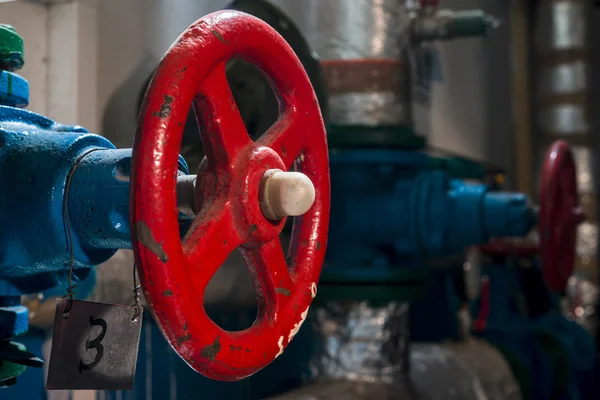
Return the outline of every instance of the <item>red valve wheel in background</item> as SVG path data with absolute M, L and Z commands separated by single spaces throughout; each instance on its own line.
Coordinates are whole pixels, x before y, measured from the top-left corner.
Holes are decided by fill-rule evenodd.
M 559 140 L 553 143 L 546 154 L 542 171 L 541 181 L 539 219 L 540 245 L 541 260 L 543 267 L 543 274 L 547 285 L 553 292 L 562 293 L 566 287 L 569 278 L 573 273 L 576 249 L 577 226 L 584 219 L 578 204 L 578 197 L 575 165 L 573 155 L 569 146 L 565 141 Z
M 301 327 L 316 291 L 325 252 L 329 215 L 330 191 L 326 133 L 315 94 L 305 71 L 291 48 L 277 32 L 257 18 L 237 11 L 222 11 L 200 18 L 184 32 L 164 56 L 153 78 L 142 107 L 133 152 L 131 194 L 131 222 L 134 249 L 143 289 L 151 309 L 163 332 L 179 355 L 196 371 L 212 379 L 231 381 L 242 379 L 262 369 L 280 355 Z M 224 331 L 207 316 L 203 303 L 205 287 L 230 253 L 239 246 L 258 291 L 259 313 L 253 326 L 241 332 Z M 276 123 L 255 143 L 249 138 L 226 79 L 225 64 L 232 57 L 240 58 L 257 65 L 269 79 L 280 101 L 280 116 Z M 267 170 L 289 170 L 293 165 L 310 179 L 315 189 L 315 200 L 308 212 L 295 220 L 288 260 L 279 242 L 279 236 L 286 219 L 275 221 L 266 219 L 261 212 L 259 195 L 263 176 Z M 199 213 L 185 237 L 180 239 L 177 215 L 176 190 L 177 163 L 185 121 L 192 102 L 196 111 L 203 143 L 207 156 L 197 177 L 196 204 Z
M 541 176 L 540 205 L 538 224 L 540 238 L 539 245 L 532 243 L 507 239 L 496 239 L 487 244 L 480 247 L 483 253 L 494 256 L 511 255 L 525 257 L 530 257 L 540 253 L 544 279 L 548 288 L 556 293 L 563 293 L 569 278 L 573 273 L 576 249 L 577 227 L 585 218 L 578 206 L 578 198 L 576 176 L 576 168 L 570 147 L 565 141 L 559 140 L 552 144 L 546 154 Z

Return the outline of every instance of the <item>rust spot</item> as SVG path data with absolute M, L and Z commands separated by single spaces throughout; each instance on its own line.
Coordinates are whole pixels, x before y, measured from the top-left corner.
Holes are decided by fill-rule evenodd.
M 164 95 L 164 100 L 159 111 L 153 113 L 153 116 L 161 118 L 166 118 L 170 116 L 172 109 L 171 104 L 173 101 L 173 97 L 168 95 Z
M 223 243 L 223 245 L 227 245 L 227 240 L 224 240 Z
M 309 245 L 309 243 L 308 239 L 304 239 L 300 241 L 300 246 L 301 246 L 305 247 Z
M 225 39 L 218 31 L 214 30 L 211 31 L 211 32 L 218 40 L 227 45 L 231 42 L 230 41 Z
M 186 321 L 183 326 L 183 330 L 186 331 L 187 331 L 188 327 L 188 325 Z
M 235 351 L 235 346 L 234 345 L 230 345 L 230 349 L 232 352 Z
M 183 125 L 182 121 L 179 121 L 178 124 L 179 128 L 180 127 Z
M 290 290 L 282 287 L 277 287 L 279 288 L 275 288 L 275 292 L 279 294 L 281 294 L 285 296 L 290 296 L 291 292 Z
M 180 71 L 181 72 L 185 72 L 187 69 L 187 67 L 183 67 Z
M 245 351 L 248 352 L 252 352 L 252 350 L 248 348 L 246 348 Z
M 137 240 L 143 245 L 147 248 L 159 258 L 163 263 L 168 261 L 168 257 L 161 244 L 158 243 L 153 236 L 152 232 L 148 226 L 144 221 L 138 221 L 134 228 Z
M 188 335 L 181 336 L 177 338 L 176 339 L 177 344 L 181 345 L 182 344 L 190 340 L 191 340 L 191 334 L 186 334 Z
M 170 290 L 165 290 L 162 294 L 163 296 L 168 297 L 173 296 L 173 292 Z
M 241 351 L 242 349 L 242 347 L 238 347 L 237 350 L 237 351 Z
M 206 347 L 202 349 L 200 354 L 201 356 L 210 360 L 214 360 L 221 349 L 221 345 L 219 341 L 219 336 L 217 336 L 212 344 L 207 346 Z
M 281 151 L 282 149 L 282 154 L 283 156 L 287 156 L 287 154 L 286 150 L 284 146 L 282 146 Z
M 321 243 L 319 242 L 317 242 L 316 246 L 316 250 L 319 250 L 321 246 Z
M 251 228 L 251 232 L 255 232 L 257 230 L 257 226 L 256 224 L 252 224 L 250 230 Z

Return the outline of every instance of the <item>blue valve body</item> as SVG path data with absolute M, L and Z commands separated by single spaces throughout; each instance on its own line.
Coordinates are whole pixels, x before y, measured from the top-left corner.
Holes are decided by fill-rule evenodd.
M 106 138 L 90 134 L 82 127 L 61 125 L 32 112 L 0 105 L 0 170 L 4 172 L 0 177 L 0 197 L 4 202 L 0 215 L 0 275 L 0 279 L 9 282 L 0 286 L 0 291 L 4 288 L 12 295 L 16 288 L 20 294 L 39 292 L 54 287 L 64 280 L 69 269 L 70 250 L 66 221 L 67 214 L 70 224 L 75 278 L 84 278 L 91 268 L 107 260 L 120 248 L 131 248 L 129 225 L 129 174 L 131 163 L 131 149 L 117 150 Z M 65 216 L 64 203 L 68 176 L 75 167 L 70 183 Z M 181 158 L 180 170 L 187 173 L 187 166 Z
M 0 104 L 5 105 L 22 108 L 27 106 L 29 102 L 29 88 L 27 80 L 15 73 L 7 71 L 0 71 Z
M 384 270 L 394 265 L 405 266 L 422 265 L 422 260 L 431 257 L 441 257 L 462 252 L 466 247 L 485 243 L 492 237 L 525 236 L 535 223 L 535 215 L 524 194 L 493 192 L 486 185 L 468 183 L 452 178 L 442 170 L 430 170 L 430 156 L 419 152 L 364 149 L 358 150 L 334 152 L 330 153 L 332 193 L 330 233 L 324 279 L 337 266 L 344 269 L 344 275 L 358 274 L 363 278 L 379 276 L 385 278 Z

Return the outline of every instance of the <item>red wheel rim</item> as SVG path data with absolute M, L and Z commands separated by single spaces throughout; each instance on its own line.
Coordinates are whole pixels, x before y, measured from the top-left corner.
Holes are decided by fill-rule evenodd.
M 544 162 L 541 179 L 539 222 L 541 259 L 543 267 L 543 273 L 547 286 L 553 291 L 559 293 L 563 292 L 569 278 L 573 272 L 576 248 L 577 226 L 583 219 L 578 207 L 578 198 L 576 176 L 576 170 L 572 153 L 569 146 L 566 142 L 560 140 L 553 143 L 546 155 Z
M 257 18 L 235 11 L 220 11 L 200 19 L 187 29 L 167 52 L 157 69 L 144 100 L 133 152 L 131 194 L 131 221 L 134 250 L 143 289 L 153 314 L 173 348 L 196 371 L 213 379 L 231 381 L 242 379 L 260 370 L 280 355 L 302 325 L 314 296 L 325 252 L 329 216 L 330 189 L 327 145 L 324 125 L 312 86 L 296 55 L 276 31 Z M 203 306 L 204 290 L 213 275 L 231 252 L 238 247 L 242 250 L 246 264 L 257 286 L 259 313 L 253 326 L 241 332 L 228 332 L 216 325 L 207 315 Z M 280 102 L 280 116 L 274 126 L 255 143 L 249 138 L 226 80 L 225 63 L 233 57 L 239 57 L 260 67 L 271 82 Z M 278 237 L 286 220 L 268 221 L 261 213 L 259 202 L 259 186 L 262 175 L 269 169 L 289 170 L 292 165 L 309 177 L 315 186 L 316 198 L 311 209 L 302 217 L 296 218 L 287 262 Z M 192 102 L 195 108 L 207 157 L 197 177 L 197 207 L 201 210 L 184 238 L 180 240 L 177 216 L 176 189 L 177 163 L 185 121 Z

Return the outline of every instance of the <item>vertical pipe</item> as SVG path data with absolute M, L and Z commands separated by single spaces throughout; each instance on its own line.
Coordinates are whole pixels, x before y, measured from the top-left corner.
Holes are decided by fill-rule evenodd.
M 580 193 L 580 202 L 589 220 L 580 226 L 577 247 L 576 272 L 580 275 L 597 282 L 598 277 L 596 253 L 597 247 L 597 223 L 596 200 L 593 170 L 593 126 L 589 108 L 592 95 L 592 88 L 590 84 L 591 57 L 589 28 L 592 3 L 588 0 L 539 0 L 536 9 L 536 27 L 534 48 L 535 54 L 535 103 L 536 148 L 537 166 L 541 166 L 541 158 L 550 143 L 557 139 L 563 139 L 569 142 L 573 148 L 577 169 L 577 181 Z
M 530 87 L 529 42 L 524 39 L 530 37 L 529 14 L 529 0 L 510 0 L 509 9 L 510 50 L 511 54 L 510 79 L 511 91 L 513 137 L 515 177 L 516 190 L 527 194 L 530 198 L 533 194 L 532 147 L 532 129 Z

